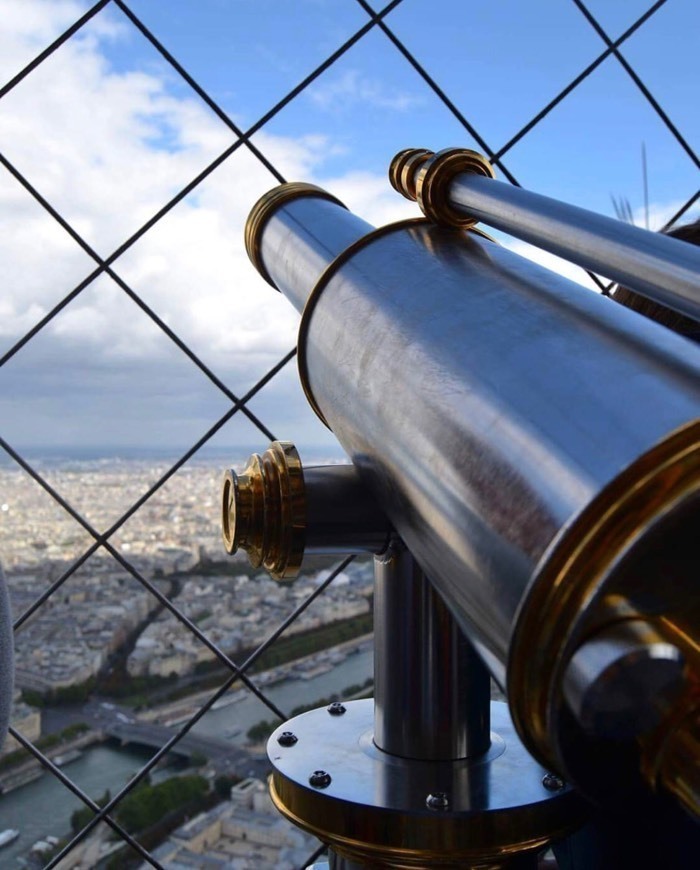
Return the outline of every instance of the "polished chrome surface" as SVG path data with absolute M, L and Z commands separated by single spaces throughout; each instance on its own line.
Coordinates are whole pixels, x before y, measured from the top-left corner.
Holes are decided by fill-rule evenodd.
M 387 233 L 359 250 L 329 280 L 317 299 L 305 333 L 310 387 L 326 419 L 407 544 L 502 684 L 514 621 L 534 569 L 559 531 L 609 482 L 641 454 L 700 413 L 700 350 L 663 328 L 490 242 L 426 224 Z
M 536 850 L 580 823 L 582 807 L 577 796 L 568 787 L 554 794 L 542 784 L 547 771 L 534 762 L 523 748 L 513 728 L 505 703 L 492 703 L 493 732 L 489 751 L 476 759 L 430 762 L 404 759 L 379 751 L 372 740 L 373 704 L 370 700 L 347 702 L 347 714 L 330 723 L 325 708 L 300 715 L 277 730 L 291 727 L 300 739 L 294 747 L 280 748 L 275 731 L 268 742 L 268 753 L 273 766 L 271 793 L 279 809 L 292 821 L 319 836 L 340 855 L 360 865 L 395 867 L 469 867 L 489 857 L 498 866 L 515 854 Z M 309 774 L 318 767 L 328 772 L 333 781 L 322 791 L 309 787 Z M 446 811 L 426 807 L 429 794 L 446 793 L 450 805 Z
M 351 244 L 372 230 L 372 226 L 348 211 L 342 206 L 325 198 L 307 195 L 286 201 L 281 207 L 268 216 L 256 241 L 266 274 L 275 286 L 286 296 L 300 313 L 303 309 L 308 293 L 328 265 Z
M 361 480 L 355 467 L 350 464 L 304 467 L 304 478 L 306 501 L 306 525 L 305 554 L 373 554 L 383 552 L 389 544 L 392 528 L 385 514 L 379 507 L 373 494 Z
M 481 221 L 617 282 L 693 318 L 700 319 L 700 251 L 697 247 L 659 233 L 655 233 L 501 182 L 471 174 L 459 174 L 452 180 L 447 198 L 454 208 Z
M 564 695 L 579 724 L 589 733 L 612 738 L 626 738 L 642 733 L 657 725 L 677 701 L 684 684 L 683 674 L 685 661 L 679 649 L 665 639 L 644 620 L 628 619 L 606 627 L 584 642 L 574 654 L 566 667 L 563 682 Z
M 405 149 L 394 156 L 389 169 L 389 178 L 393 187 L 404 196 L 417 201 L 426 217 L 436 223 L 462 227 L 481 221 L 616 281 L 689 316 L 700 320 L 700 250 L 683 242 L 552 199 L 494 179 L 492 168 L 484 156 L 468 149 L 453 148 L 434 153 L 420 149 Z
M 479 755 L 490 747 L 490 681 L 488 671 L 410 553 L 398 540 L 387 552 L 375 558 L 374 636 L 375 640 L 374 669 L 375 706 L 374 742 L 382 750 L 405 758 L 447 760 Z
M 310 196 L 317 200 L 327 200 L 345 209 L 344 204 L 331 194 L 315 185 L 303 182 L 286 182 L 266 192 L 254 205 L 246 222 L 244 235 L 246 251 L 252 263 L 265 280 L 275 287 L 273 280 L 267 271 L 262 255 L 261 242 L 263 231 L 268 221 L 281 209 L 291 201 Z

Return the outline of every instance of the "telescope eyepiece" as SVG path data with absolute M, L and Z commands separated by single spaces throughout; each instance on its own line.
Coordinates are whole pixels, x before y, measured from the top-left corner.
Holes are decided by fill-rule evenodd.
M 458 211 L 449 203 L 449 188 L 456 175 L 463 173 L 469 173 L 494 179 L 494 171 L 488 160 L 479 152 L 462 148 L 447 148 L 436 153 L 423 149 L 405 149 L 394 156 L 389 169 L 389 180 L 394 189 L 408 199 L 417 202 L 427 219 L 437 224 L 469 229 L 477 223 L 478 219 Z
M 238 474 L 232 469 L 225 471 L 222 494 L 222 528 L 224 544 L 228 553 L 234 555 L 240 548 L 247 552 L 252 566 L 256 568 L 262 566 L 277 580 L 292 580 L 297 574 L 303 558 L 305 538 L 305 500 L 302 467 L 298 452 L 292 443 L 275 441 L 262 455 L 252 454 L 243 472 Z

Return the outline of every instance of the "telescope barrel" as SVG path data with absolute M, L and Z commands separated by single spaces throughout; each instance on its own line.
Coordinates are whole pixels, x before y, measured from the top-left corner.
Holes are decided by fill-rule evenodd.
M 692 318 L 700 319 L 700 248 L 659 233 L 651 233 L 637 227 L 494 179 L 469 167 L 468 171 L 459 171 L 459 156 L 465 153 L 461 150 L 449 149 L 434 155 L 430 152 L 411 149 L 396 156 L 392 169 L 392 184 L 411 200 L 417 198 L 430 217 L 450 223 L 469 221 L 480 221 L 633 289 Z M 439 190 L 437 195 L 424 188 L 429 185 Z
M 700 511 L 700 348 L 630 311 L 479 236 L 417 219 L 366 233 L 345 207 L 306 188 L 300 200 L 283 188 L 258 203 L 251 214 L 257 232 L 248 235 L 248 251 L 264 273 L 303 312 L 299 344 L 299 370 L 308 399 L 352 459 L 365 483 L 498 681 L 507 683 L 511 712 L 522 739 L 541 764 L 564 773 L 589 793 L 615 791 L 607 768 L 611 752 L 601 751 L 601 735 L 587 733 L 570 708 L 563 686 L 573 686 L 583 708 L 594 698 L 609 699 L 604 665 L 586 663 L 602 646 L 585 642 L 623 620 L 653 625 L 688 667 L 689 681 L 669 679 L 668 703 L 684 709 L 672 721 L 696 728 L 694 683 L 700 673 L 700 593 L 697 582 L 697 524 Z M 654 784 L 670 780 L 653 747 L 634 734 L 635 754 L 652 753 L 654 759 L 629 765 L 629 752 L 615 759 L 622 796 L 637 789 L 638 769 L 653 770 Z M 645 673 L 626 652 L 609 659 L 632 674 Z M 673 780 L 675 793 L 696 793 L 693 786 Z M 673 736 L 662 742 L 664 757 L 672 758 Z M 666 714 L 661 702 L 655 723 Z M 656 702 L 641 695 L 640 705 Z

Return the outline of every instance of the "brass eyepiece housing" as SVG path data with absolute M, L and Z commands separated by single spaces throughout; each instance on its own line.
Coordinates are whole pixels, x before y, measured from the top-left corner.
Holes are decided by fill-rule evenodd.
M 407 199 L 415 202 L 417 194 L 415 184 L 415 178 L 416 170 L 426 161 L 434 156 L 434 152 L 424 149 L 415 149 L 409 148 L 398 152 L 391 162 L 389 170 L 389 179 L 393 188 Z
M 461 214 L 450 205 L 448 198 L 449 185 L 457 174 L 468 172 L 491 178 L 495 177 L 492 166 L 484 156 L 470 149 L 450 148 L 436 153 L 422 149 L 406 149 L 398 153 L 390 164 L 389 179 L 394 189 L 410 200 L 416 200 L 425 216 L 434 223 L 465 229 L 472 227 L 478 220 Z
M 264 194 L 254 205 L 247 220 L 244 233 L 246 251 L 251 261 L 261 276 L 272 286 L 277 289 L 264 264 L 261 254 L 261 238 L 265 225 L 271 216 L 287 202 L 302 197 L 314 197 L 329 200 L 346 209 L 346 206 L 330 193 L 315 185 L 303 182 L 290 182 L 278 186 Z
M 700 772 L 698 761 L 700 754 L 700 737 L 698 723 L 700 716 L 700 700 L 695 696 L 694 701 L 695 706 L 690 708 L 684 721 L 680 723 L 661 753 L 661 763 L 659 769 L 659 782 L 663 789 L 675 796 L 686 811 L 697 819 L 700 805 Z
M 252 454 L 243 472 L 239 475 L 231 469 L 226 471 L 223 484 L 222 525 L 224 543 L 228 554 L 234 554 L 241 548 L 246 551 L 253 567 L 263 566 L 276 580 L 291 580 L 297 575 L 303 558 L 305 537 L 305 498 L 303 472 L 298 452 L 292 443 L 275 441 L 262 455 Z

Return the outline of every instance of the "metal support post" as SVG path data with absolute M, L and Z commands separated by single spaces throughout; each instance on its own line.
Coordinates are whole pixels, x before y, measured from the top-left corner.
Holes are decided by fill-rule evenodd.
M 486 668 L 415 560 L 402 542 L 396 541 L 385 553 L 375 558 L 375 597 L 374 601 L 375 679 L 374 744 L 385 752 L 406 758 L 429 760 L 448 760 L 479 756 L 490 747 L 490 678 Z

